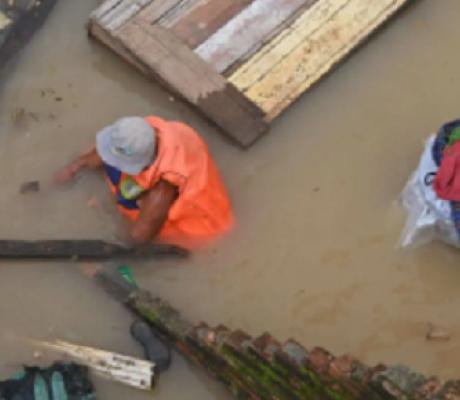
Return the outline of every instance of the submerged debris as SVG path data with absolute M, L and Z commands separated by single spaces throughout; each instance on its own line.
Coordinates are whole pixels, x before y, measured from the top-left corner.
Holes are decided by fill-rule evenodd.
M 437 327 L 431 323 L 427 323 L 427 328 L 426 339 L 430 341 L 448 341 L 452 338 L 451 337 L 450 333 L 438 327 Z
M 29 111 L 22 107 L 17 107 L 19 108 L 14 109 L 12 113 L 11 114 L 11 118 L 14 125 L 18 128 L 22 129 L 27 128 L 30 122 L 33 121 L 37 122 L 39 121 L 39 117 L 37 113 L 32 111 Z
M 22 183 L 19 190 L 20 194 L 22 194 L 35 193 L 40 191 L 40 182 L 38 181 L 27 181 L 23 183 Z

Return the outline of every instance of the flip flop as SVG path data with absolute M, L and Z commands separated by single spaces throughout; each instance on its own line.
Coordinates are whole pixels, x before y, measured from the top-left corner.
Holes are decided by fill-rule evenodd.
M 147 323 L 141 320 L 135 320 L 131 326 L 130 331 L 131 335 L 137 342 L 141 344 L 144 350 L 146 358 L 151 361 L 154 362 L 160 373 L 169 369 L 171 362 L 171 349 L 156 333 Z

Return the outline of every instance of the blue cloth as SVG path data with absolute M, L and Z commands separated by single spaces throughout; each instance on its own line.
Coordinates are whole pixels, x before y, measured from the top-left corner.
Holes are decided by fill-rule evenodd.
M 125 208 L 129 210 L 135 210 L 139 209 L 138 205 L 136 200 L 126 199 L 122 194 L 119 188 L 120 180 L 121 182 L 122 173 L 121 171 L 109 165 L 105 164 L 105 168 L 106 174 L 109 179 L 113 185 L 117 188 L 116 199 L 117 203 Z
M 439 167 L 441 163 L 443 158 L 443 154 L 444 150 L 448 143 L 449 137 L 452 132 L 455 128 L 460 127 L 460 118 L 443 125 L 438 132 L 437 136 L 433 144 L 432 150 L 433 158 L 437 166 Z M 451 218 L 454 223 L 457 234 L 460 240 L 460 202 L 450 201 L 451 211 Z

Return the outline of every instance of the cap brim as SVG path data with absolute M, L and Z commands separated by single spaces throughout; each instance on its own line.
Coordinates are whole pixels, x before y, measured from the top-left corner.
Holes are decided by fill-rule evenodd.
M 103 162 L 127 174 L 132 175 L 136 175 L 140 173 L 145 167 L 145 163 L 136 163 L 130 162 L 117 156 L 111 149 L 111 139 L 113 128 L 110 126 L 103 129 L 97 133 L 96 138 L 96 149 Z

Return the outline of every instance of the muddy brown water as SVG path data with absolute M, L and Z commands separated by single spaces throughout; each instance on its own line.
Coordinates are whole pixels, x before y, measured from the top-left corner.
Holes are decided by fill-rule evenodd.
M 60 190 L 45 189 L 38 195 L 21 196 L 16 193 L 23 180 L 38 179 L 44 181 L 62 164 L 90 145 L 96 131 L 119 116 L 155 114 L 188 122 L 203 134 L 216 158 L 233 199 L 239 227 L 224 241 L 184 262 L 133 263 L 134 272 L 142 285 L 168 300 L 193 321 L 205 320 L 211 324 L 221 323 L 256 334 L 269 331 L 283 340 L 291 336 L 309 347 L 319 344 L 338 354 L 350 353 L 369 363 L 406 363 L 425 373 L 458 378 L 460 350 L 460 253 L 439 243 L 405 251 L 397 247 L 403 217 L 395 200 L 418 160 L 424 138 L 446 120 L 459 116 L 460 58 L 456 50 L 460 35 L 458 0 L 418 0 L 291 109 L 273 127 L 272 132 L 249 151 L 238 151 L 183 104 L 170 101 L 169 95 L 108 52 L 86 39 L 84 24 L 96 1 L 61 0 L 45 26 L 2 76 L 0 104 L 0 238 L 100 238 L 118 240 L 126 232 L 99 175 L 81 177 L 74 185 Z M 2 263 L 0 293 L 0 376 L 7 377 L 25 363 L 34 363 L 33 349 L 24 338 L 52 339 L 58 338 L 138 356 L 142 353 L 127 333 L 131 318 L 126 311 L 79 274 L 76 264 L 62 263 Z M 163 376 L 154 398 L 227 399 L 226 391 L 177 356 L 171 371 Z M 151 396 L 99 380 L 95 381 L 101 398 L 142 399 Z M 453 338 L 444 344 L 425 341 L 425 327 L 428 321 L 449 330 Z

